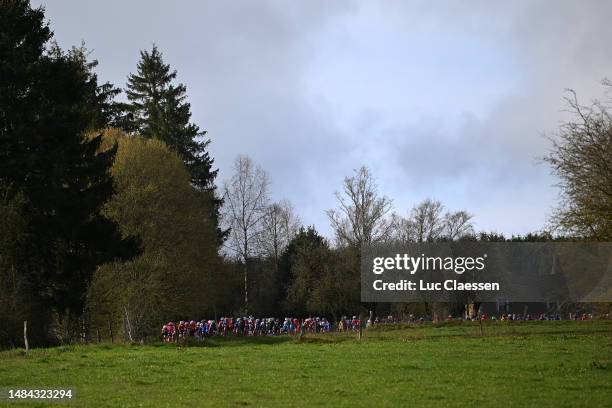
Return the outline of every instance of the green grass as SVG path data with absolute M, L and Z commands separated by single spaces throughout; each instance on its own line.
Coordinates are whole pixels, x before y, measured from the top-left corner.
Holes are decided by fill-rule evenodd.
M 76 397 L 73 406 L 298 406 L 427 406 L 434 407 L 513 406 L 588 407 L 612 406 L 612 322 L 549 322 L 515 323 L 489 322 L 481 338 L 478 323 L 449 324 L 420 326 L 382 327 L 369 331 L 361 342 L 344 334 L 305 337 L 301 342 L 289 337 L 209 340 L 204 347 L 181 347 L 163 344 L 144 346 L 119 345 L 73 346 L 32 350 L 26 357 L 22 349 L 0 353 L 0 387 L 76 387 Z M 11 402 L 10 406 L 28 406 Z

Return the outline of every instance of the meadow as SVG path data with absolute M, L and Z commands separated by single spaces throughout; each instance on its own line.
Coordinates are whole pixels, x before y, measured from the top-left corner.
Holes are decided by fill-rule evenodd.
M 478 323 L 456 322 L 438 324 L 382 326 L 367 331 L 361 341 L 353 334 L 306 335 L 300 339 L 292 337 L 216 338 L 189 347 L 170 344 L 136 345 L 99 344 L 30 350 L 27 354 L 21 349 L 0 352 L 0 387 L 75 387 L 75 399 L 69 405 L 92 407 L 115 406 L 127 407 L 150 406 L 170 407 L 183 406 L 360 406 L 463 407 L 482 406 L 526 407 L 595 407 L 612 406 L 612 321 L 557 322 L 487 322 L 481 332 Z M 4 406 L 49 406 L 42 403 L 8 403 Z

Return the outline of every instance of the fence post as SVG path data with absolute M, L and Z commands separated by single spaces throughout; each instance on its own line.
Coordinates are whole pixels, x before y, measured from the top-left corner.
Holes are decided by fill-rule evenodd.
M 363 314 L 364 313 L 360 312 L 359 317 L 359 326 L 358 339 L 360 340 L 362 339 L 363 331 Z
M 114 339 L 112 327 L 111 321 L 109 319 L 108 324 L 109 330 L 111 341 L 111 343 L 114 343 Z
M 29 350 L 29 346 L 27 336 L 27 320 L 25 320 L 24 323 L 24 342 L 26 354 Z

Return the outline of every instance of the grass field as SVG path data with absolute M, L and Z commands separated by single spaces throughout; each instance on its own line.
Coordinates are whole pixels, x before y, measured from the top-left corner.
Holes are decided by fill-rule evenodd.
M 612 322 L 491 322 L 485 326 L 483 338 L 477 323 L 449 324 L 420 326 L 382 327 L 369 331 L 361 341 L 344 334 L 305 337 L 300 341 L 289 337 L 267 338 L 234 338 L 209 340 L 203 347 L 180 347 L 163 344 L 148 346 L 120 345 L 72 346 L 33 350 L 25 357 L 23 350 L 13 350 L 0 353 L 0 387 L 74 387 L 77 395 L 71 406 L 168 406 L 392 406 L 461 407 L 490 406 L 595 407 L 612 406 Z M 7 406 L 29 406 L 24 403 L 6 403 Z

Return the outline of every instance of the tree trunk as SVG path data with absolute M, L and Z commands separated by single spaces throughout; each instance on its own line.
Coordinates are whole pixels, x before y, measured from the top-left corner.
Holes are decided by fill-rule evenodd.
M 248 259 L 245 259 L 244 274 L 244 311 L 245 315 L 248 315 L 248 279 L 247 275 L 248 271 Z
M 135 342 L 133 341 L 131 325 L 130 324 L 128 311 L 126 307 L 124 307 L 124 320 L 126 331 L 127 336 L 130 342 Z

